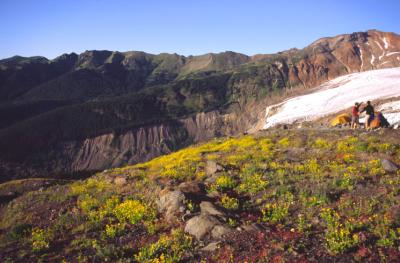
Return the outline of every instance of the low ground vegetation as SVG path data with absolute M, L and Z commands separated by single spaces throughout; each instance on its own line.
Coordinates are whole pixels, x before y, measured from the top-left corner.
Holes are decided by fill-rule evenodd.
M 91 262 L 113 261 L 128 262 L 223 262 L 347 261 L 373 262 L 380 261 L 395 262 L 400 256 L 400 172 L 388 172 L 382 164 L 384 158 L 400 164 L 400 152 L 399 135 L 392 131 L 358 134 L 351 131 L 309 131 L 300 132 L 288 131 L 273 131 L 235 138 L 221 138 L 154 159 L 146 163 L 114 169 L 97 174 L 86 180 L 53 185 L 37 190 L 27 192 L 0 207 L 0 259 L 4 262 L 38 261 Z M 208 241 L 200 242 L 184 231 L 186 217 L 178 217 L 172 222 L 165 220 L 164 214 L 157 210 L 157 201 L 160 192 L 191 181 L 203 185 L 209 200 L 226 212 L 226 224 L 232 231 L 219 240 L 218 246 L 210 253 L 202 252 L 202 248 Z M 187 215 L 196 215 L 199 210 L 199 200 L 189 194 L 185 202 Z M 222 169 L 214 174 L 207 174 L 206 167 L 209 161 L 218 163 Z M 124 183 L 115 184 L 117 178 L 124 178 Z M 256 229 L 246 228 L 257 225 Z

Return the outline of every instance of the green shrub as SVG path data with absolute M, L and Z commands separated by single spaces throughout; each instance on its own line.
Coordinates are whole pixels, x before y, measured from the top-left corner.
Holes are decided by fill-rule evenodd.
M 119 197 L 115 195 L 113 196 L 112 196 L 108 199 L 107 199 L 105 203 L 101 208 L 102 213 L 105 215 L 111 215 L 113 212 L 116 206 L 120 204 L 121 202 Z
M 290 141 L 289 138 L 285 137 L 278 141 L 278 145 L 284 148 L 288 147 L 290 145 Z
M 316 139 L 316 140 L 313 145 L 315 148 L 322 149 L 327 149 L 331 148 L 332 144 L 327 141 L 321 138 L 320 138 Z
M 239 200 L 236 198 L 232 198 L 225 194 L 224 194 L 221 199 L 221 205 L 225 208 L 231 210 L 237 210 L 239 207 Z
M 320 165 L 318 163 L 316 159 L 309 159 L 311 160 L 307 160 L 304 165 L 304 171 L 308 173 L 309 173 L 310 176 L 315 178 L 319 178 L 321 177 L 322 169 Z
M 232 218 L 228 218 L 228 225 L 233 228 L 237 226 L 238 226 L 238 222 L 234 219 Z
M 236 186 L 236 182 L 231 176 L 227 175 L 222 175 L 218 177 L 213 185 L 213 188 L 216 190 L 220 190 L 222 191 L 231 189 L 235 187 Z
M 357 159 L 356 161 L 356 158 L 354 154 L 345 154 L 344 153 L 343 158 L 344 163 L 349 164 L 356 163 Z
M 398 226 L 396 229 L 394 221 L 393 220 L 389 214 L 385 214 L 378 217 L 376 217 L 372 231 L 378 238 L 377 243 L 379 246 L 388 247 L 395 247 L 396 243 L 398 245 L 400 241 L 400 229 Z
M 123 223 L 118 223 L 116 224 L 107 224 L 105 228 L 105 235 L 110 238 L 113 238 L 120 235 L 124 232 L 125 228 L 125 224 Z
M 111 184 L 105 181 L 93 178 L 91 178 L 84 181 L 80 181 L 73 183 L 70 187 L 70 195 L 75 196 L 83 194 L 88 194 L 101 193 L 106 191 L 107 190 L 111 189 Z
M 323 208 L 320 214 L 321 218 L 325 220 L 327 227 L 325 235 L 326 246 L 331 253 L 336 254 L 341 253 L 355 246 L 359 243 L 359 238 L 357 234 L 352 234 L 352 230 L 356 227 L 349 221 L 342 224 L 340 221 L 340 217 L 338 213 L 329 208 Z
M 338 142 L 337 145 L 337 151 L 341 153 L 354 153 L 356 150 L 357 146 L 359 143 L 358 139 L 355 137 L 349 137 L 345 139 Z
M 146 208 L 142 203 L 136 200 L 126 200 L 120 204 L 115 207 L 114 212 L 114 213 L 117 218 L 121 223 L 125 223 L 128 222 L 132 224 L 135 224 L 142 220 L 145 215 L 147 209 Z
M 287 217 L 289 210 L 289 208 L 290 204 L 286 203 L 267 203 L 261 211 L 263 216 L 262 218 L 264 222 L 266 222 L 277 223 L 282 221 Z
M 137 262 L 149 263 L 174 262 L 182 262 L 185 252 L 191 249 L 192 245 L 192 238 L 189 236 L 184 234 L 182 230 L 173 230 L 171 235 L 163 235 L 159 238 L 157 242 L 144 247 L 140 249 L 139 253 L 134 257 Z
M 381 176 L 385 174 L 385 170 L 383 168 L 379 159 L 375 159 L 368 162 L 368 173 L 372 176 Z
M 262 217 L 262 221 L 266 222 L 277 223 L 283 222 L 289 214 L 289 209 L 293 202 L 293 195 L 290 193 L 285 193 L 282 199 L 278 200 L 275 202 L 270 202 L 264 205 L 265 206 L 261 209 Z
M 31 235 L 32 251 L 35 252 L 39 252 L 48 249 L 50 245 L 50 236 L 51 236 L 49 232 L 43 229 L 38 228 L 34 228 L 32 231 Z
M 262 175 L 258 173 L 253 173 L 255 174 L 247 175 L 248 174 L 242 175 L 241 182 L 238 186 L 237 188 L 238 192 L 242 193 L 246 193 L 255 194 L 265 189 L 268 185 L 268 181 L 264 179 Z
M 8 237 L 13 240 L 17 240 L 26 236 L 30 233 L 32 229 L 32 225 L 23 223 L 22 224 L 18 224 L 13 227 L 8 234 Z
M 94 210 L 99 207 L 100 203 L 98 199 L 94 198 L 91 196 L 87 194 L 78 199 L 78 206 L 82 211 L 85 214 L 89 214 L 90 212 L 90 211 Z

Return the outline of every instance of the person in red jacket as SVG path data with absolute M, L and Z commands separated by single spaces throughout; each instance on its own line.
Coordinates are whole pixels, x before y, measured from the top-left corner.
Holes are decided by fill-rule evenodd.
M 351 127 L 352 129 L 356 129 L 359 125 L 359 109 L 361 105 L 361 103 L 356 102 L 354 106 L 352 108 L 352 114 Z

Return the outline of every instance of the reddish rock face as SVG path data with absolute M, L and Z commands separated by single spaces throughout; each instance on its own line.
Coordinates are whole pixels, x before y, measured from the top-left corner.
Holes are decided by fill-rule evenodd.
M 280 53 L 283 59 L 288 65 L 288 73 L 289 85 L 293 87 L 298 86 L 302 86 L 308 88 L 316 86 L 324 82 L 345 74 L 376 69 L 385 68 L 396 67 L 400 66 L 400 36 L 393 33 L 382 32 L 374 30 L 369 31 L 336 36 L 335 37 L 323 38 L 316 41 L 302 50 L 291 50 Z M 270 56 L 257 55 L 252 57 L 253 61 L 271 60 Z

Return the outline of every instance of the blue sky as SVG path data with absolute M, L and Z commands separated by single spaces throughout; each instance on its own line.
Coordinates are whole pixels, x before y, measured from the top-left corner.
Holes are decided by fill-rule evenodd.
M 321 37 L 372 29 L 376 29 L 400 33 L 400 0 L 291 0 L 277 0 L 273 1 L 249 0 L 145 0 L 141 1 L 127 0 L 0 0 L 0 59 L 16 55 L 30 56 L 39 55 L 53 58 L 63 53 L 75 52 L 79 53 L 86 50 L 101 49 L 124 51 L 138 50 L 157 54 L 163 52 L 193 55 L 230 50 L 251 55 L 259 53 L 273 53 L 294 47 L 301 48 Z

